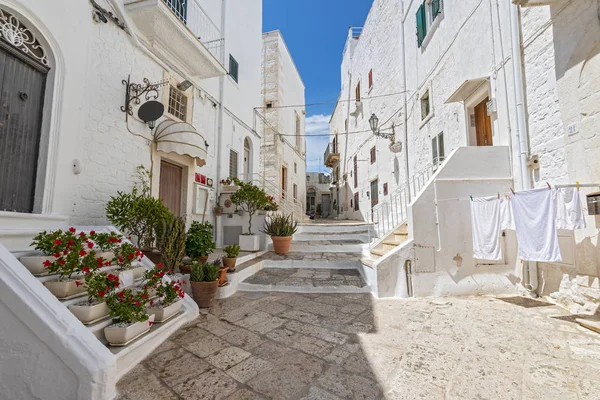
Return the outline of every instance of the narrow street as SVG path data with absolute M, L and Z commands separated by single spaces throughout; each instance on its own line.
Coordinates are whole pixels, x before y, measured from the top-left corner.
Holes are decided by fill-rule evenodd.
M 489 297 L 389 300 L 375 300 L 368 294 L 305 294 L 240 292 L 231 298 L 223 300 L 191 325 L 180 331 L 119 382 L 120 400 L 187 399 L 411 399 L 598 399 L 600 368 L 600 342 L 597 335 L 569 321 L 564 310 L 548 304 L 521 298 L 504 300 Z

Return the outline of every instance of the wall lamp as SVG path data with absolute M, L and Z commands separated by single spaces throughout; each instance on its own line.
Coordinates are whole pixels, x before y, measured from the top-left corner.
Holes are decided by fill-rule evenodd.
M 184 81 L 178 84 L 177 87 L 180 90 L 185 92 L 187 90 L 192 86 L 192 82 L 191 82 L 188 80 L 184 80 Z
M 385 139 L 389 139 L 393 141 L 395 136 L 394 133 L 388 134 L 390 133 L 383 133 L 379 128 L 379 118 L 374 114 L 373 113 L 369 120 L 370 127 L 374 135 Z

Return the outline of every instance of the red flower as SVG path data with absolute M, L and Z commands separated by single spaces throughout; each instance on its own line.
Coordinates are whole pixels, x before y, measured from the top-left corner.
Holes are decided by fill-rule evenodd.
M 123 241 L 120 239 L 118 239 L 117 242 L 120 243 Z
M 118 277 L 113 274 L 109 274 L 107 277 L 108 280 L 110 281 L 114 281 L 118 280 Z
M 128 240 L 131 240 L 133 238 L 130 236 L 128 236 Z
M 123 257 L 119 256 L 118 259 L 120 263 L 123 263 L 124 261 Z
M 83 283 L 79 281 L 75 281 L 76 286 L 78 287 L 83 284 Z
M 131 260 L 136 256 L 133 254 L 129 254 L 128 259 Z
M 159 273 L 160 277 L 164 277 L 165 273 L 166 272 L 162 271 Z
M 48 260 L 47 260 L 43 262 L 43 266 L 46 268 L 49 267 L 52 263 Z
M 79 255 L 82 257 L 86 255 L 87 253 L 86 251 L 82 249 L 81 251 L 80 249 Z
M 76 229 L 74 227 L 70 227 L 72 228 L 69 228 L 69 232 L 74 233 L 76 232 Z
M 85 272 L 83 273 L 88 274 L 90 272 L 90 268 L 87 266 L 86 266 L 82 268 L 82 272 Z
M 73 240 L 69 240 L 67 246 L 70 247 L 74 245 L 74 241 Z
M 96 234 L 94 230 L 92 230 L 91 232 L 90 230 L 90 235 L 94 236 Z
M 153 321 L 149 321 L 149 326 L 151 326 L 155 323 Z
M 148 299 L 148 295 L 146 294 L 142 294 L 141 298 L 144 299 Z
M 120 292 L 116 295 L 120 298 L 123 298 L 125 294 L 123 291 L 121 292 Z
M 136 301 L 135 304 L 136 306 L 140 306 L 141 302 L 140 304 L 140 301 Z
M 80 237 L 85 237 L 85 233 L 82 231 L 81 233 L 80 231 L 80 235 L 79 233 Z
M 88 242 L 87 245 L 89 249 L 92 249 L 94 246 L 95 245 L 91 242 Z
M 66 251 L 65 249 L 63 252 L 64 255 L 67 255 L 68 253 L 67 249 Z
M 55 245 L 59 245 L 63 243 L 62 242 L 60 239 L 56 239 L 54 242 Z
M 188 282 L 185 281 L 183 281 L 182 284 L 184 285 Z
M 61 259 L 60 261 L 59 259 L 59 264 L 62 265 L 66 264 L 66 261 Z
M 98 293 L 98 297 L 103 298 L 105 295 L 106 294 L 105 291 L 101 290 Z
M 154 303 L 154 302 L 152 299 L 149 304 L 150 304 L 151 307 Z
M 61 254 L 58 252 L 56 253 L 54 253 L 54 257 L 57 258 L 59 258 Z

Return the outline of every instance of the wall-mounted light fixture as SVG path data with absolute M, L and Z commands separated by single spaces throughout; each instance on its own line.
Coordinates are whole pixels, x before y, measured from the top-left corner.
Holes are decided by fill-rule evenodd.
M 192 84 L 193 83 L 188 80 L 184 80 L 184 81 L 178 84 L 177 87 L 179 90 L 184 91 L 188 90 L 192 85 Z
M 374 114 L 373 113 L 369 120 L 369 123 L 373 134 L 377 136 L 385 139 L 389 139 L 393 141 L 395 135 L 393 131 L 391 134 L 381 132 L 381 131 L 379 127 L 379 118 Z

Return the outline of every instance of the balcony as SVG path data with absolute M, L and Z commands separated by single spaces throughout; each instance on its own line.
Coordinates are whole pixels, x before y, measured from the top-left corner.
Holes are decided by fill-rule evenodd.
M 203 79 L 226 75 L 227 71 L 224 66 L 224 40 L 219 29 L 201 7 L 198 0 L 125 0 L 125 7 L 140 33 L 143 35 L 142 39 L 160 59 L 173 68 L 183 72 L 194 78 Z
M 336 143 L 329 143 L 326 150 L 324 154 L 324 163 L 327 167 L 332 168 L 338 163 L 340 159 L 340 155 L 338 151 Z

